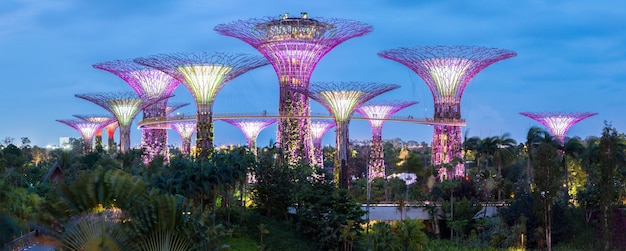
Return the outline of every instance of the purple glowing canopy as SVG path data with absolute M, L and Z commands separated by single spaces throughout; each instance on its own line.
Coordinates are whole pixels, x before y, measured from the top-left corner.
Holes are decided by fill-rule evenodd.
M 407 107 L 419 103 L 416 101 L 407 101 L 385 100 L 371 100 L 359 106 L 355 111 L 368 120 L 370 124 L 373 129 L 382 127 L 386 119 L 387 119 L 394 114 L 399 111 Z
M 399 85 L 391 84 L 386 84 L 367 82 L 348 81 L 346 82 L 316 82 L 312 84 L 309 91 L 303 89 L 293 88 L 293 90 L 304 93 L 309 97 L 318 102 L 328 109 L 335 117 L 337 123 L 347 122 L 355 109 L 365 102 L 383 93 L 399 88 Z
M 583 112 L 520 112 L 521 115 L 528 117 L 542 124 L 548 128 L 554 137 L 558 140 L 560 144 L 564 144 L 565 135 L 570 128 L 577 123 L 589 117 L 597 115 L 597 113 Z
M 180 83 L 180 82 L 164 72 L 139 64 L 131 60 L 114 60 L 116 61 L 111 61 L 99 63 L 92 65 L 94 68 L 104 70 L 110 72 L 119 77 L 130 85 L 141 98 L 148 100 L 156 98 L 160 98 L 166 96 L 170 96 L 171 94 Z
M 455 103 L 460 102 L 464 90 L 473 77 L 488 66 L 496 62 L 516 56 L 515 52 L 509 50 L 476 46 L 420 46 L 409 48 L 405 47 L 387 50 L 378 53 L 378 56 L 399 62 L 412 70 L 417 74 L 425 81 L 432 93 L 435 103 Z
M 357 21 L 333 18 L 329 19 L 321 18 L 309 18 L 307 13 L 302 13 L 302 17 L 291 17 L 287 14 L 277 17 L 268 17 L 245 20 L 239 20 L 226 24 L 217 25 L 214 30 L 223 35 L 229 36 L 240 39 L 260 51 L 272 64 L 279 78 L 280 84 L 295 85 L 308 85 L 312 71 L 321 58 L 336 46 L 349 39 L 367 34 L 373 30 L 372 26 Z

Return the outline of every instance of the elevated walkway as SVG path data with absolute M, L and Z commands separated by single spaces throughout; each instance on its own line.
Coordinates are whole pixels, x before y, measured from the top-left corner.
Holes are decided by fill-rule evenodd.
M 265 111 L 261 112 L 237 113 L 214 113 L 212 117 L 214 120 L 225 119 L 230 119 L 245 118 L 249 119 L 276 118 L 300 118 L 323 119 L 334 119 L 333 114 L 323 113 L 312 113 L 306 117 L 281 115 L 277 113 L 269 113 Z M 440 125 L 465 126 L 467 122 L 463 119 L 444 119 L 422 118 L 416 118 L 411 115 L 405 116 L 391 116 L 387 119 L 369 119 L 364 117 L 357 113 L 353 113 L 351 120 L 382 120 L 394 122 L 399 122 L 420 124 L 429 125 Z M 196 121 L 196 114 L 182 114 L 166 117 L 160 117 L 145 119 L 139 122 L 138 123 L 138 129 L 170 129 L 173 122 L 192 121 Z

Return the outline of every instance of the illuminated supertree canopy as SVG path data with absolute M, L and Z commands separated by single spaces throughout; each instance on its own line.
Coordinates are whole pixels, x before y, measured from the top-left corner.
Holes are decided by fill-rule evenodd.
M 166 116 L 170 116 L 173 113 L 179 109 L 188 105 L 190 104 L 188 103 L 184 103 L 174 102 L 176 103 L 169 102 L 167 106 L 165 112 Z
M 309 18 L 308 13 L 301 13 L 301 17 L 291 17 L 287 14 L 276 17 L 257 18 L 246 20 L 238 20 L 230 23 L 217 25 L 214 30 L 221 34 L 237 38 L 249 44 L 265 56 L 271 63 L 278 77 L 280 90 L 279 97 L 279 112 L 283 117 L 278 121 L 277 141 L 283 151 L 286 161 L 290 164 L 295 164 L 301 161 L 310 162 L 313 151 L 310 132 L 310 116 L 309 100 L 303 94 L 289 91 L 290 86 L 297 86 L 307 89 L 310 83 L 311 75 L 317 64 L 328 52 L 346 40 L 364 35 L 372 31 L 373 27 L 361 22 L 343 19 Z
M 191 139 L 192 135 L 196 132 L 196 122 L 194 121 L 185 120 L 183 121 L 176 121 L 171 123 L 172 128 L 180 135 L 182 143 L 181 146 L 181 153 L 184 155 L 188 155 L 190 154 L 191 146 Z
M 341 188 L 348 188 L 349 184 L 348 159 L 349 145 L 348 126 L 350 118 L 356 108 L 373 98 L 383 93 L 399 88 L 399 85 L 364 82 L 356 82 L 320 82 L 312 83 L 309 89 L 293 87 L 293 90 L 302 93 L 323 105 L 334 116 L 336 124 L 336 140 L 337 154 L 335 160 L 335 165 L 333 169 L 335 182 L 337 182 Z
M 142 65 L 130 60 L 115 60 L 92 65 L 94 68 L 104 70 L 114 74 L 129 84 L 141 99 L 146 100 L 153 100 L 157 99 L 161 100 L 143 108 L 143 119 L 166 116 L 166 110 L 168 98 L 181 82 L 171 76 L 159 70 Z M 148 163 L 157 156 L 163 156 L 167 163 L 168 157 L 167 129 L 142 129 L 142 144 L 144 163 Z
M 475 75 L 493 63 L 516 56 L 515 52 L 509 50 L 476 46 L 421 46 L 409 48 L 399 48 L 378 52 L 378 56 L 399 62 L 412 70 L 423 79 L 431 91 L 434 101 L 434 121 L 439 122 L 453 122 L 461 119 L 460 109 L 461 97 L 467 85 Z M 434 165 L 446 164 L 456 159 L 462 159 L 461 145 L 462 141 L 460 127 L 455 125 L 434 125 L 432 160 Z M 461 160 L 450 173 L 443 168 L 440 169 L 440 178 L 455 177 L 463 177 L 463 164 Z
M 116 121 L 113 116 L 109 115 L 72 115 L 75 117 L 84 121 L 92 122 L 101 123 L 109 121 L 110 122 L 109 124 L 105 126 L 105 128 L 111 125 L 111 124 L 115 124 Z M 102 128 L 96 132 L 95 137 L 95 144 L 97 148 L 98 146 L 102 147 Z
M 82 120 L 56 120 L 73 128 L 78 131 L 81 135 L 84 141 L 84 153 L 90 153 L 92 149 L 92 142 L 96 132 L 100 130 L 105 126 L 111 123 L 113 121 L 112 117 L 111 119 L 99 122 L 93 122 Z
M 314 149 L 314 155 L 312 159 L 313 165 L 320 166 L 318 167 L 323 167 L 323 152 L 322 141 L 323 137 L 327 131 L 336 126 L 335 120 L 323 120 L 317 119 L 315 120 L 311 120 L 310 126 Z
M 549 129 L 555 139 L 563 146 L 565 135 L 570 128 L 577 123 L 589 117 L 597 115 L 597 113 L 583 112 L 520 112 L 521 115 L 528 117 L 540 123 Z
M 182 83 L 191 93 L 195 100 L 197 107 L 197 131 L 196 135 L 197 153 L 197 158 L 208 158 L 213 151 L 213 134 L 212 107 L 216 94 L 230 81 L 240 75 L 250 70 L 269 64 L 269 62 L 262 57 L 243 54 L 238 54 L 220 53 L 217 52 L 213 53 L 191 53 L 165 54 L 142 58 L 134 59 L 137 63 L 155 68 L 167 73 Z
M 247 141 L 247 145 L 250 150 L 255 156 L 257 153 L 256 140 L 260 132 L 272 124 L 276 122 L 276 119 L 271 118 L 255 119 L 247 119 L 241 118 L 243 119 L 219 119 L 236 127 L 243 132 L 245 136 Z
M 147 102 L 137 96 L 137 94 L 130 92 L 113 92 L 109 93 L 98 93 L 78 94 L 74 95 L 79 98 L 87 100 L 100 106 L 111 113 L 116 119 L 120 128 L 120 152 L 127 152 L 130 148 L 130 127 L 134 118 L 141 109 L 152 104 L 152 102 L 156 102 L 160 101 L 157 99 Z
M 396 101 L 376 100 L 372 100 L 360 106 L 355 110 L 365 118 L 367 118 L 371 126 L 372 132 L 372 141 L 369 158 L 368 169 L 369 174 L 368 177 L 370 180 L 377 177 L 385 177 L 385 169 L 383 145 L 382 134 L 382 130 L 385 120 L 397 112 L 409 106 L 416 104 L 418 102 L 410 101 Z

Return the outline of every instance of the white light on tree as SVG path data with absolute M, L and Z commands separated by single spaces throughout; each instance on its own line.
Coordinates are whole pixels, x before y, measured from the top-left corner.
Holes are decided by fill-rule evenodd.
M 221 88 L 226 76 L 227 76 L 234 67 L 222 65 L 192 65 L 188 66 L 181 66 L 176 69 L 184 76 L 186 82 L 184 84 L 194 95 L 198 104 L 208 105 L 212 102 L 216 94 Z

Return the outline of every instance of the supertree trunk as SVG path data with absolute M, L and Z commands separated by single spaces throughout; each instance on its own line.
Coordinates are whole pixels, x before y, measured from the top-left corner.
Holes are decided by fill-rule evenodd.
M 247 145 L 255 157 L 257 156 L 257 147 L 256 143 L 257 137 L 252 137 L 247 139 Z
M 108 145 L 109 152 L 114 152 L 116 148 L 115 140 L 113 136 L 111 135 L 112 136 L 108 137 L 108 141 L 107 145 Z
M 349 187 L 350 173 L 348 169 L 349 157 L 349 147 L 348 126 L 349 122 L 338 122 L 336 126 L 336 138 L 337 154 L 335 160 L 335 166 L 333 170 L 334 174 L 334 181 L 339 184 L 340 188 L 346 189 Z
M 190 154 L 191 144 L 191 139 L 183 139 L 182 142 L 181 151 L 182 155 L 188 155 Z
M 167 129 L 146 129 L 142 130 L 143 158 L 144 164 L 147 164 L 152 161 L 155 157 L 159 156 L 163 156 L 165 163 L 169 162 L 168 161 L 168 157 L 167 134 Z
M 153 160 L 156 156 L 162 156 L 165 163 L 169 162 L 168 140 L 167 129 L 143 129 L 142 132 L 142 138 L 143 160 L 144 164 L 147 164 Z M 166 116 L 166 112 L 167 102 L 160 101 L 144 109 L 144 113 L 143 115 L 144 119 Z
M 84 153 L 87 154 L 91 153 L 92 151 L 92 143 L 93 139 L 92 138 L 86 139 L 88 138 L 84 138 Z
M 312 159 L 313 165 L 320 167 L 324 167 L 323 158 L 323 149 L 322 145 L 321 140 L 317 141 L 314 141 L 314 154 Z
M 385 169 L 384 156 L 382 134 L 382 127 L 380 128 L 375 128 L 371 131 L 373 131 L 372 143 L 370 151 L 369 161 L 368 165 L 370 169 L 369 172 L 369 179 L 371 180 L 378 177 L 385 177 Z
M 289 116 L 289 118 L 281 118 L 279 122 L 277 131 L 280 147 L 283 151 L 284 157 L 288 164 L 293 165 L 304 162 L 308 164 L 311 158 L 313 149 L 310 131 L 310 119 L 308 118 L 310 114 L 309 107 L 309 101 L 308 97 L 300 93 L 281 88 L 280 93 L 280 99 L 279 114 L 282 116 Z
M 213 134 L 212 111 L 212 104 L 204 105 L 198 104 L 197 119 L 197 130 L 196 147 L 197 151 L 196 155 L 198 159 L 207 159 L 211 157 L 213 150 L 213 140 L 214 136 Z
M 98 147 L 98 146 L 102 147 L 102 130 L 99 130 L 95 138 L 95 146 Z
M 121 126 L 121 124 L 119 128 L 120 130 L 120 151 L 121 153 L 125 153 L 130 150 L 130 126 Z

